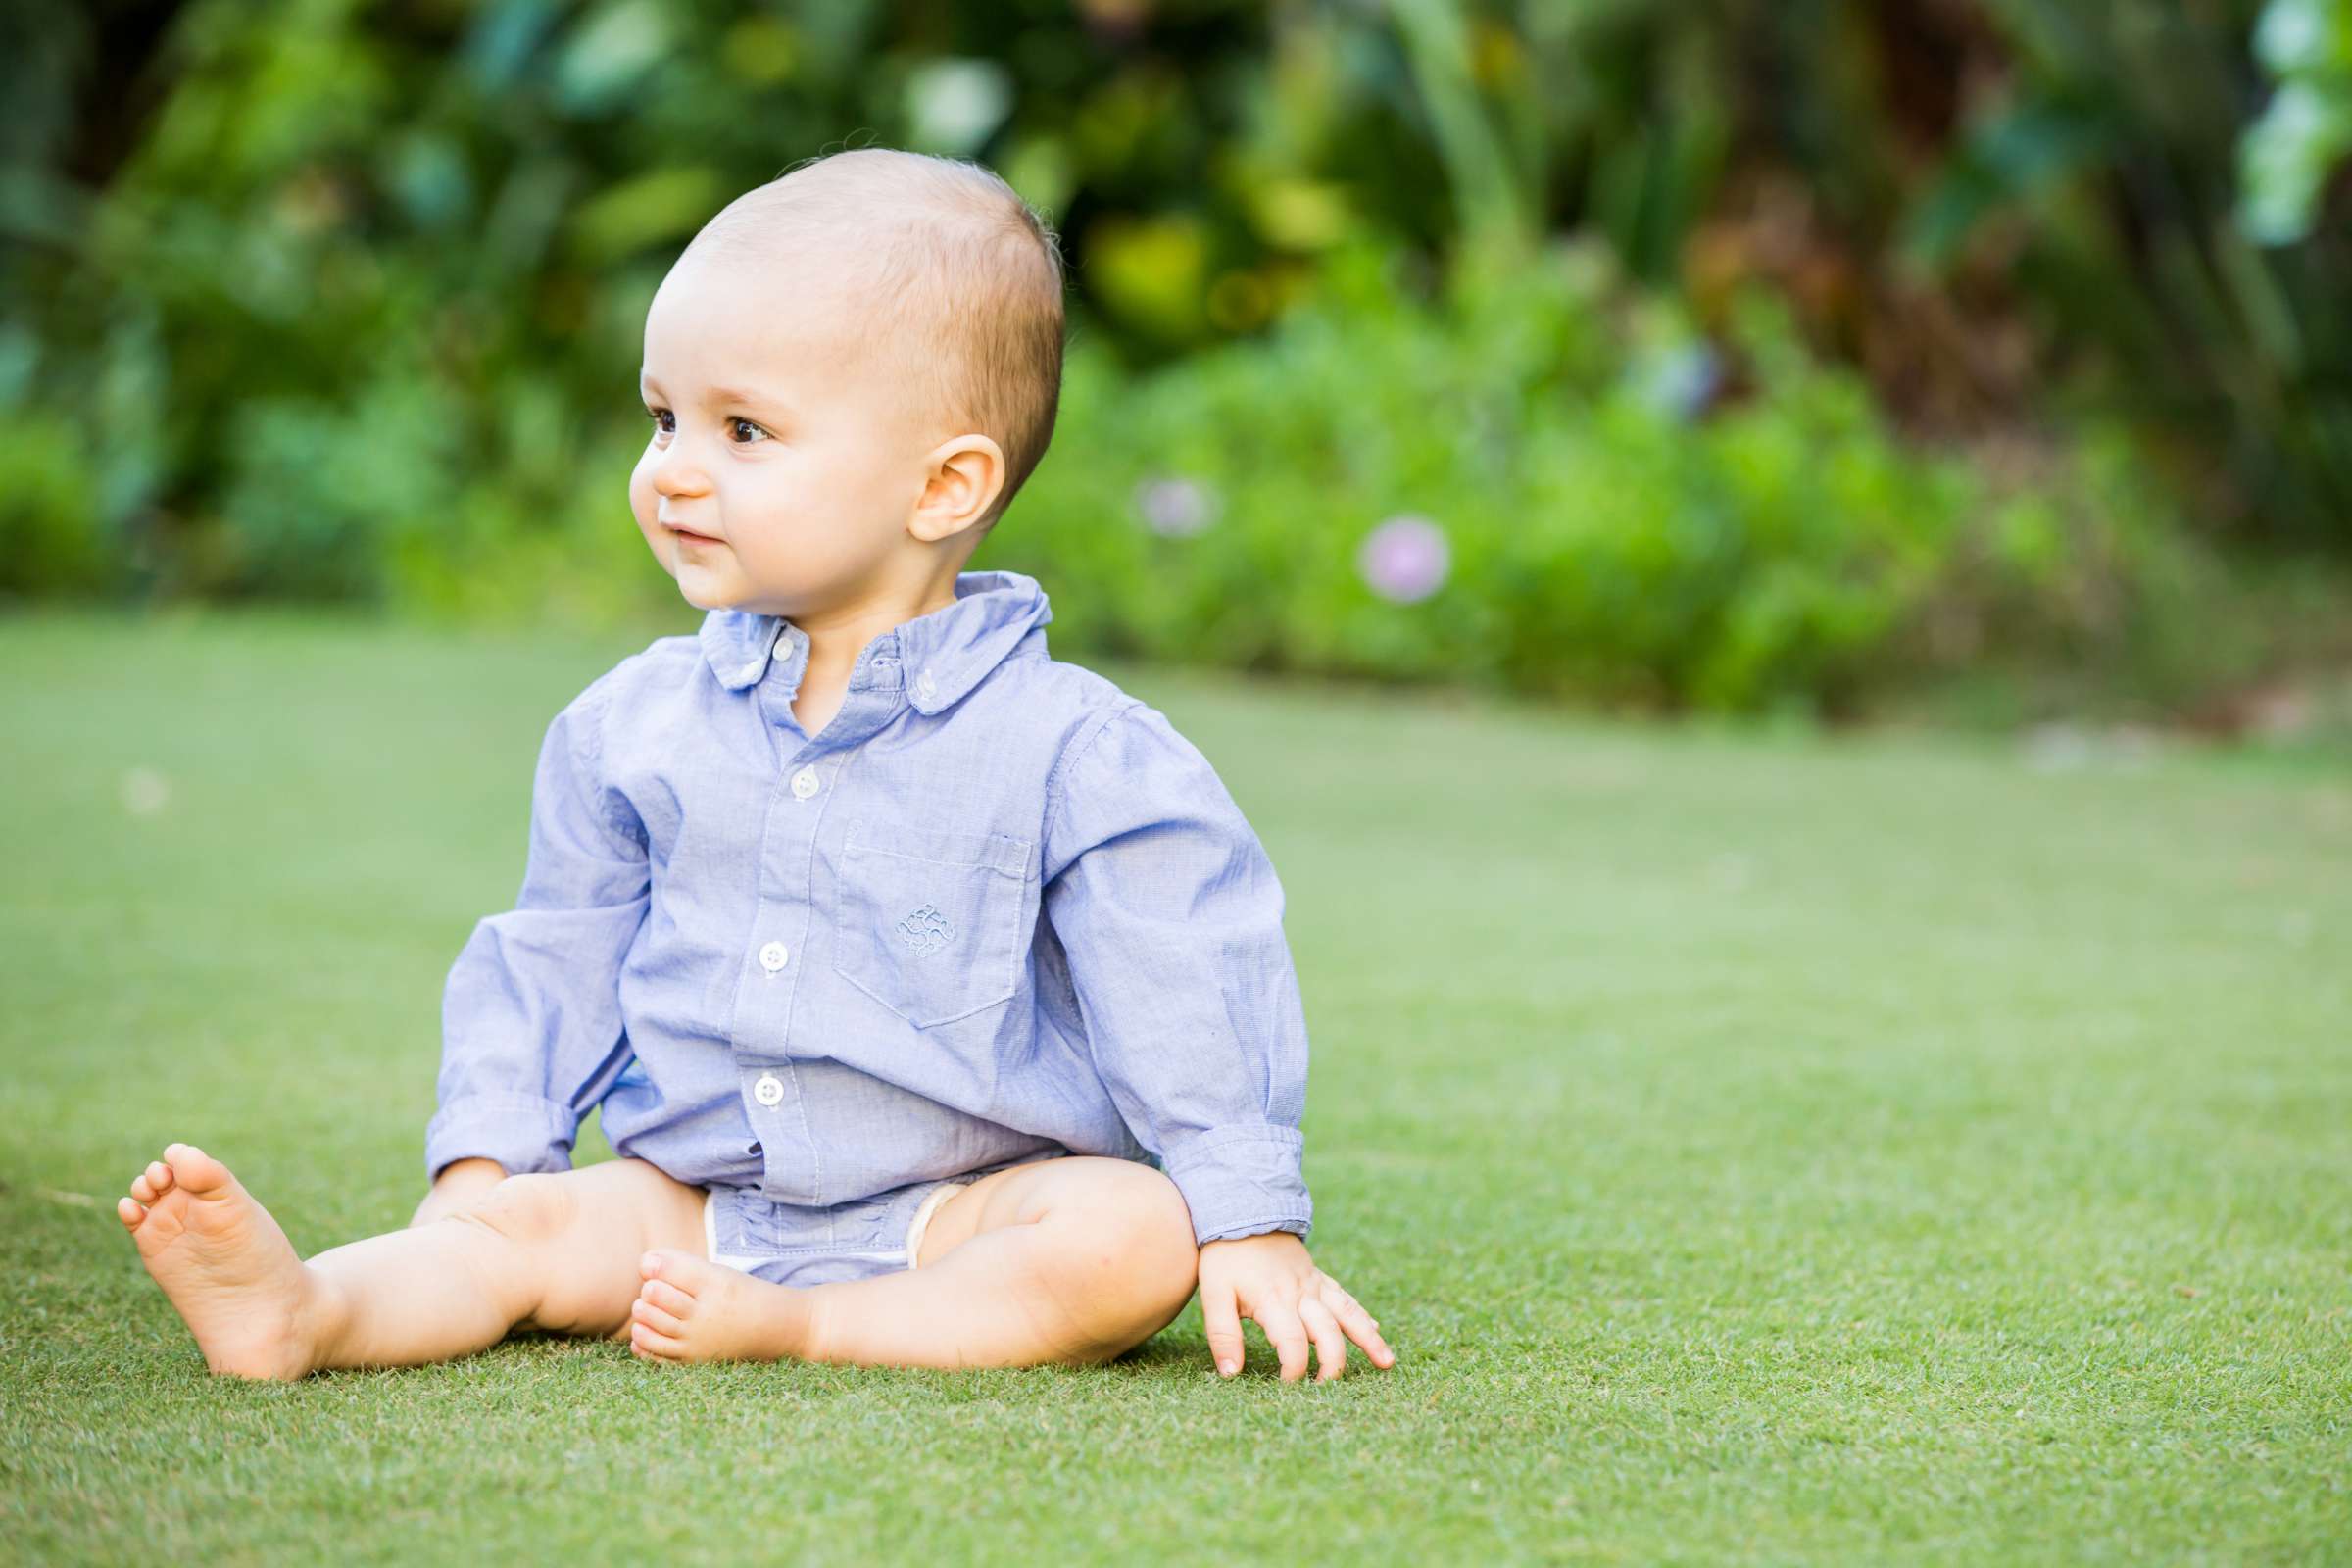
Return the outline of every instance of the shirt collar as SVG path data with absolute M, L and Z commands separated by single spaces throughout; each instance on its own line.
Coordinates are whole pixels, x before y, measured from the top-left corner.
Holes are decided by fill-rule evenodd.
M 937 713 L 967 695 L 1029 635 L 1053 619 L 1049 601 L 1035 578 L 1007 570 L 958 573 L 955 603 L 907 621 L 870 641 L 860 653 L 850 682 L 854 689 L 902 682 L 910 705 L 926 715 Z M 799 663 L 806 656 L 808 635 L 781 616 L 722 609 L 709 612 L 698 635 L 701 649 L 715 677 L 728 691 L 744 691 L 764 678 L 772 659 Z

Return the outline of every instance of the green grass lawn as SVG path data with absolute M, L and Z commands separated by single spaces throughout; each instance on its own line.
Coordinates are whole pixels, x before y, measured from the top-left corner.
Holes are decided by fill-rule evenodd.
M 2340 1561 L 2352 1547 L 2352 773 L 2174 753 L 2050 768 L 1989 741 L 1629 728 L 1450 698 L 1258 686 L 1158 670 L 1109 670 L 1201 744 L 1258 826 L 1283 876 L 1315 1054 L 1305 1127 L 1318 1258 L 1380 1316 L 1399 1364 L 1286 1387 L 1257 1335 L 1244 1379 L 1216 1380 L 1195 1307 L 1128 1360 L 1102 1370 L 955 1374 L 808 1367 L 653 1368 L 614 1345 L 531 1339 L 445 1367 L 254 1386 L 212 1380 L 110 1211 L 129 1177 L 173 1138 L 226 1157 L 306 1252 L 403 1222 L 419 1195 L 444 974 L 477 916 L 510 904 L 520 876 L 532 758 L 555 709 L 642 641 L 474 637 L 280 616 L 154 622 L 42 615 L 0 622 L 6 1074 L 0 1076 L 0 1554 L 13 1561 L 466 1560 L 928 1560 Z

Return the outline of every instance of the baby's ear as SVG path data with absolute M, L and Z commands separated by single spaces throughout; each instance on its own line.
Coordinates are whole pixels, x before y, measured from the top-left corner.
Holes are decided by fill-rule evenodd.
M 1000 446 L 987 435 L 974 433 L 955 437 L 934 449 L 926 458 L 926 486 L 909 520 L 909 531 L 926 542 L 940 542 L 965 530 L 984 518 L 1003 489 L 1007 467 Z

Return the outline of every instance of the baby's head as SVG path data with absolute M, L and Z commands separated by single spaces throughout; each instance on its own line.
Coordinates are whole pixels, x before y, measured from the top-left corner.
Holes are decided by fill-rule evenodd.
M 1054 422 L 1062 362 L 1062 269 L 1052 233 L 1000 178 L 972 164 L 869 148 L 814 161 L 735 200 L 702 230 L 666 277 L 648 312 L 641 388 L 655 430 L 630 481 L 631 505 L 650 548 L 691 604 L 795 616 L 895 596 L 925 597 L 953 578 L 1044 454 Z

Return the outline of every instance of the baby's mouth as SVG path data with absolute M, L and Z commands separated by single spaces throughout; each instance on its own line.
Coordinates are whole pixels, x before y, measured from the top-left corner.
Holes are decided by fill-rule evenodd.
M 685 542 L 692 543 L 720 543 L 715 537 L 665 524 L 676 537 Z

